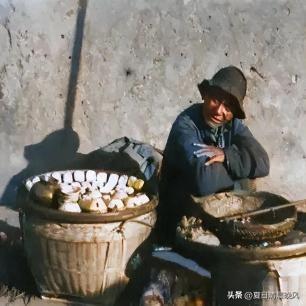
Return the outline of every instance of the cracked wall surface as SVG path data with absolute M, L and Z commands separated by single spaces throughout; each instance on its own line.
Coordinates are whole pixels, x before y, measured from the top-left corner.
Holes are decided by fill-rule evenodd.
M 138 0 L 102 1 L 94 0 L 40 1 L 0 0 L 0 139 L 1 161 L 0 192 L 5 194 L 1 202 L 12 202 L 14 195 L 14 186 L 34 169 L 38 171 L 43 168 L 42 164 L 65 154 L 71 134 L 63 136 L 60 143 L 50 140 L 64 125 L 70 86 L 74 79 L 70 69 L 78 65 L 71 127 L 78 133 L 80 145 L 77 140 L 68 146 L 72 151 L 64 158 L 68 159 L 77 150 L 86 153 L 108 143 L 114 139 L 126 135 L 163 148 L 172 123 L 178 113 L 191 104 L 201 100 L 196 85 L 204 78 L 210 78 L 219 68 L 232 64 L 241 68 L 249 81 L 245 106 L 247 117 L 246 122 L 254 134 L 267 150 L 271 159 L 271 172 L 269 177 L 258 181 L 259 188 L 280 194 L 290 199 L 306 198 L 306 145 L 305 130 L 306 108 L 306 74 L 305 53 L 306 3 L 301 0 L 284 1 L 280 0 L 260 1 L 239 0 L 233 1 L 218 0 L 194 1 L 182 0 L 152 1 Z M 82 46 L 79 63 L 75 58 L 79 47 L 75 43 L 76 33 L 82 33 Z M 86 4 L 83 26 L 79 17 Z

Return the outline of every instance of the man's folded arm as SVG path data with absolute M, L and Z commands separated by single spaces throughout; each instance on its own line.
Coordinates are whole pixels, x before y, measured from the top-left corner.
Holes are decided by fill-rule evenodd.
M 232 188 L 234 183 L 226 168 L 223 163 L 215 163 L 206 167 L 204 163 L 208 160 L 207 156 L 196 157 L 193 153 L 196 149 L 199 149 L 192 144 L 201 142 L 194 129 L 188 122 L 180 122 L 180 124 L 176 126 L 174 132 L 171 137 L 172 139 L 172 162 L 175 162 L 175 166 L 180 169 L 180 171 L 185 173 L 187 178 L 189 178 L 187 183 L 191 189 L 190 191 L 195 195 L 201 196 L 210 194 Z
M 233 179 L 249 178 L 253 178 L 267 176 L 269 173 L 269 158 L 267 153 L 258 141 L 254 137 L 248 128 L 240 123 L 240 125 L 237 130 L 237 132 L 234 136 L 232 140 L 232 145 L 224 149 L 225 156 L 227 168 L 229 172 Z

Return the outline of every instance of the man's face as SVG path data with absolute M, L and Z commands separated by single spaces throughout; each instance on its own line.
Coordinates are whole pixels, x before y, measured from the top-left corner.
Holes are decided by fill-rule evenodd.
M 206 122 L 210 125 L 214 127 L 220 126 L 232 120 L 234 116 L 232 110 L 233 107 L 230 105 L 228 97 L 219 93 L 215 94 L 208 94 L 203 97 L 204 98 L 203 111 L 203 115 Z

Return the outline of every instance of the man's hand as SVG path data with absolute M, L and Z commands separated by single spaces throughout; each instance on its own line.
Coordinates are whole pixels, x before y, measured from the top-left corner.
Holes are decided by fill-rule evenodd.
M 206 145 L 204 144 L 195 143 L 192 145 L 197 146 L 202 148 L 198 150 L 193 152 L 196 157 L 207 156 L 211 158 L 204 164 L 207 166 L 208 166 L 216 162 L 218 162 L 223 163 L 225 159 L 225 155 L 223 150 L 220 148 L 213 146 Z

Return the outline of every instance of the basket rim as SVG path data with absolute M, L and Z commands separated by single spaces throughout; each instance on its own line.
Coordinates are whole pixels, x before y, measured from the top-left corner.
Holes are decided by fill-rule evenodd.
M 214 220 L 216 228 L 218 228 L 219 234 L 231 237 L 236 241 L 240 243 L 247 241 L 269 240 L 273 239 L 278 238 L 284 235 L 280 229 L 286 227 L 286 233 L 293 229 L 297 220 L 297 212 L 294 207 L 287 209 L 288 215 L 283 220 L 273 223 L 268 224 L 260 223 L 247 223 L 235 222 L 232 220 L 228 222 L 220 222 L 221 217 L 216 217 L 214 216 L 204 209 L 202 204 L 207 200 L 211 198 L 216 197 L 218 194 L 213 194 L 208 196 L 200 197 L 196 197 L 192 196 L 192 200 L 202 208 L 203 210 L 202 218 L 206 219 L 205 218 L 205 214 Z M 272 193 L 264 191 L 251 192 L 242 190 L 237 191 L 233 191 L 220 193 L 218 195 L 237 196 L 245 196 L 262 197 L 271 196 L 277 198 L 281 201 L 284 201 L 285 203 L 289 203 L 289 201 L 283 197 L 279 195 Z
M 123 211 L 113 212 L 103 214 L 99 213 L 92 213 L 82 212 L 78 213 L 70 212 L 66 212 L 60 211 L 56 209 L 42 206 L 36 203 L 38 202 L 31 199 L 27 199 L 27 204 L 24 210 L 26 215 L 30 216 L 35 215 L 47 220 L 52 221 L 56 221 L 60 223 L 90 224 L 97 223 L 104 223 L 119 222 L 128 220 L 150 212 L 154 210 L 157 206 L 158 201 L 156 196 L 152 196 L 152 199 L 146 204 L 133 208 L 127 208 Z
M 100 213 L 93 213 L 83 212 L 77 213 L 60 211 L 56 209 L 43 206 L 38 204 L 38 201 L 30 198 L 28 191 L 28 195 L 26 199 L 26 204 L 23 210 L 27 216 L 35 215 L 44 219 L 51 221 L 56 221 L 60 223 L 90 224 L 97 223 L 104 223 L 119 222 L 134 218 L 148 213 L 152 211 L 157 207 L 158 203 L 158 195 L 153 195 L 147 194 L 151 200 L 149 202 L 140 206 L 132 208 L 127 208 L 124 210 L 116 212 L 110 212 L 102 214 Z M 127 175 L 126 173 L 115 171 L 100 169 L 74 169 L 60 170 L 50 171 L 29 177 L 24 181 L 31 179 L 35 177 L 40 177 L 47 174 L 55 172 L 64 172 L 85 171 L 92 170 L 97 173 L 102 172 L 109 174 Z

